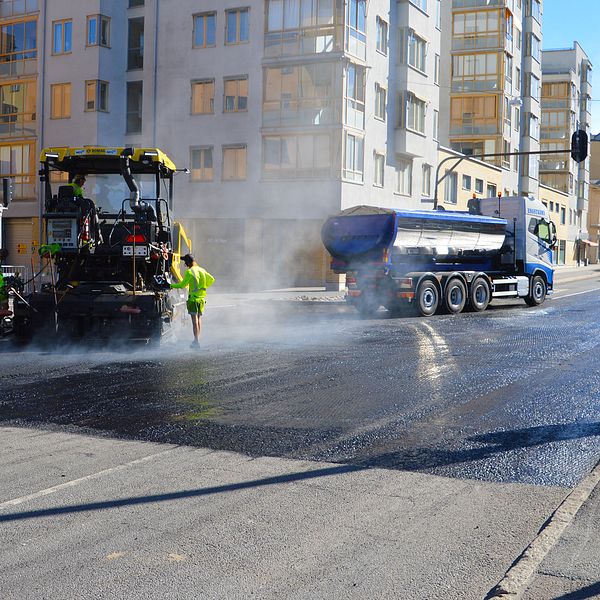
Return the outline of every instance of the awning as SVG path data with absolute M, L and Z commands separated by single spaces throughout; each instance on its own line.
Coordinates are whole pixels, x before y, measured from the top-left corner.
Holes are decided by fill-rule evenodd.
M 598 247 L 599 244 L 595 242 L 593 242 L 589 240 L 580 240 L 582 244 L 585 244 L 592 247 Z

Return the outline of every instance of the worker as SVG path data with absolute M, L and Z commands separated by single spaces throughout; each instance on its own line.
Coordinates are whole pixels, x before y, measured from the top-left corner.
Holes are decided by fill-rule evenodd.
M 9 307 L 8 296 L 8 288 L 5 281 L 4 276 L 0 270 L 0 312 L 4 312 L 8 311 Z
M 211 274 L 197 264 L 193 256 L 188 254 L 182 257 L 187 269 L 181 282 L 170 284 L 171 289 L 180 289 L 188 286 L 187 309 L 192 321 L 194 339 L 191 345 L 192 349 L 199 347 L 199 339 L 201 331 L 201 320 L 204 310 L 206 298 L 206 290 L 214 283 L 215 279 Z
M 73 188 L 74 196 L 77 198 L 83 198 L 84 196 L 83 191 L 83 187 L 86 181 L 86 176 L 83 174 L 76 174 L 73 179 L 68 185 Z

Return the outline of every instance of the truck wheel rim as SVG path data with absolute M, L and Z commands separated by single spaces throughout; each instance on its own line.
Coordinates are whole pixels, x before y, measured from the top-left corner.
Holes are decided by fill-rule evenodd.
M 475 293 L 475 302 L 480 306 L 484 304 L 487 300 L 487 288 L 483 284 L 476 286 Z
M 534 286 L 534 297 L 538 300 L 542 299 L 544 295 L 544 287 L 542 283 L 541 282 L 537 282 Z
M 424 291 L 422 298 L 423 304 L 426 309 L 430 309 L 434 307 L 437 300 L 436 295 L 434 291 L 430 288 L 429 288 Z
M 453 286 L 450 291 L 449 298 L 451 307 L 456 308 L 460 307 L 463 301 L 463 296 L 462 289 L 458 286 Z

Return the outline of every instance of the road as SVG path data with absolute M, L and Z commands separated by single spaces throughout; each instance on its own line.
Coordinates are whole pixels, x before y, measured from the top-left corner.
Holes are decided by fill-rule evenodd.
M 8 597 L 68 597 L 77 597 L 67 583 L 70 564 L 77 564 L 84 588 L 100 597 L 135 597 L 174 585 L 172 597 L 192 597 L 190 589 L 202 589 L 206 597 L 325 597 L 482 598 L 500 578 L 571 488 L 577 485 L 600 458 L 599 280 L 567 282 L 542 308 L 528 309 L 522 301 L 503 301 L 482 314 L 442 315 L 433 318 L 359 319 L 350 309 L 326 303 L 309 307 L 281 301 L 209 305 L 201 351 L 187 350 L 187 342 L 155 350 L 127 348 L 106 352 L 75 347 L 56 352 L 14 351 L 4 343 L 0 413 L 3 453 L 0 469 L 5 484 L 0 494 L 0 522 L 10 541 L 0 557 Z M 135 531 L 152 547 L 169 538 L 160 567 L 144 552 L 135 578 L 122 569 L 105 571 L 106 561 L 122 564 L 134 549 Z M 215 527 L 210 531 L 164 509 L 177 502 Z M 31 568 L 51 573 L 61 588 L 38 588 L 28 573 Z M 205 546 L 191 541 L 193 531 L 210 539 L 218 559 Z M 61 543 L 42 541 L 47 526 Z M 205 503 L 217 490 L 231 497 Z M 90 562 L 80 557 L 98 547 L 102 549 Z M 219 508 L 229 514 L 242 530 L 234 530 Z M 65 555 L 69 531 L 75 531 L 73 546 Z M 403 595 L 389 595 L 400 578 Z M 59 557 L 54 568 L 47 563 L 49 551 Z M 339 534 L 352 526 L 361 538 Z M 97 576 L 108 577 L 105 588 L 98 587 Z M 28 539 L 15 555 L 12 545 Z M 279 484 L 285 492 L 270 491 Z

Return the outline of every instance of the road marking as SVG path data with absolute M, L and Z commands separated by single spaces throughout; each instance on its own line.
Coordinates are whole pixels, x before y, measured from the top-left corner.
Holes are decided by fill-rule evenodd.
M 593 292 L 600 291 L 600 288 L 594 288 L 592 289 L 583 291 L 564 295 L 559 296 L 561 297 L 556 297 L 556 295 L 555 295 L 549 298 L 551 299 L 559 299 L 576 296 L 584 294 Z
M 550 551 L 559 541 L 567 526 L 571 524 L 580 508 L 587 500 L 600 482 L 600 464 L 599 462 L 589 475 L 576 486 L 555 511 L 537 536 L 509 569 L 503 578 L 493 590 L 486 596 L 486 600 L 507 600 L 521 597 L 543 560 Z
M 148 462 L 158 457 L 174 451 L 177 448 L 170 448 L 170 449 L 138 459 L 95 473 L 70 481 L 48 488 L 39 491 L 25 496 L 0 503 L 0 510 L 10 508 L 29 501 L 49 495 L 68 488 L 74 487 L 84 482 L 94 480 L 106 475 L 121 471 L 133 466 Z

